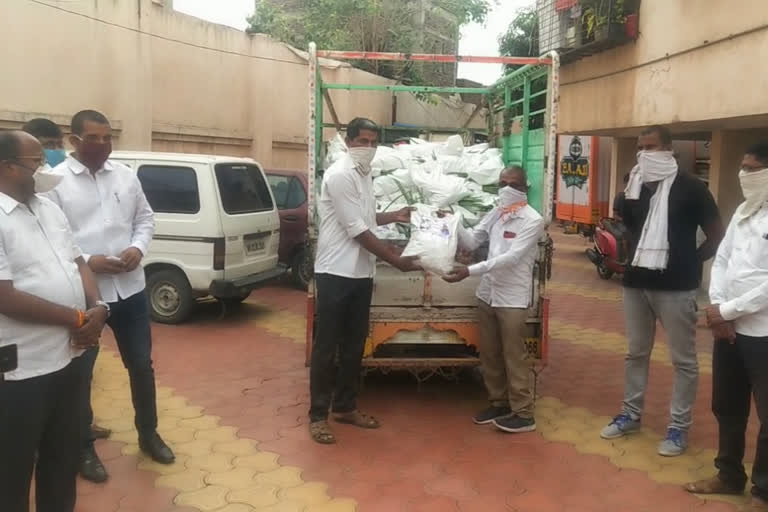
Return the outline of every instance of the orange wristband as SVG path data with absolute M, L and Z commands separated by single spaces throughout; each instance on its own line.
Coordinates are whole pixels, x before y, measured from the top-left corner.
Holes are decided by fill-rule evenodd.
M 77 314 L 77 323 L 76 328 L 82 328 L 85 324 L 87 320 L 86 314 L 84 311 L 80 310 L 76 310 Z

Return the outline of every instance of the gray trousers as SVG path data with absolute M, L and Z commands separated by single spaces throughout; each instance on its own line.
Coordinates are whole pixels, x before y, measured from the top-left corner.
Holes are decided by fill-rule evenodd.
M 624 306 L 626 330 L 628 341 L 628 351 L 625 362 L 625 386 L 623 412 L 636 419 L 640 418 L 643 412 L 645 392 L 647 387 L 650 358 L 653 347 L 657 320 L 661 323 L 666 332 L 670 356 L 675 370 L 675 379 L 670 408 L 671 421 L 668 427 L 687 431 L 692 423 L 692 408 L 696 397 L 698 377 L 698 366 L 695 337 L 696 333 L 696 290 L 686 291 L 664 291 L 630 288 L 624 287 Z

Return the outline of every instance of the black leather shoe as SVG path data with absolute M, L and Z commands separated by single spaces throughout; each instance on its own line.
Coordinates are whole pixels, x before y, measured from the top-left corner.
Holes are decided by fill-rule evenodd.
M 91 428 L 93 435 L 95 439 L 108 439 L 111 435 L 111 430 L 97 425 L 93 424 Z
M 99 458 L 93 446 L 85 449 L 81 454 L 80 475 L 86 480 L 96 483 L 102 483 L 106 482 L 109 476 L 103 464 Z
M 161 438 L 156 431 L 139 439 L 139 445 L 141 450 L 155 461 L 161 464 L 172 464 L 175 460 L 175 456 L 172 451 Z

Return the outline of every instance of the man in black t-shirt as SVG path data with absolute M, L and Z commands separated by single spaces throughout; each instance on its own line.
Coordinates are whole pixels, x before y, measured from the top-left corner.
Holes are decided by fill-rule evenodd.
M 671 419 L 666 437 L 658 447 L 658 454 L 666 456 L 681 455 L 687 447 L 687 432 L 691 424 L 692 408 L 697 391 L 698 371 L 695 340 L 696 328 L 696 297 L 702 274 L 702 263 L 714 256 L 724 231 L 717 206 L 706 185 L 695 176 L 679 171 L 671 149 L 671 134 L 665 127 L 654 126 L 644 130 L 639 139 L 638 164 L 631 173 L 621 214 L 628 231 L 629 245 L 628 266 L 624 276 L 624 304 L 628 349 L 625 364 L 625 390 L 622 410 L 601 433 L 602 438 L 613 439 L 639 430 L 657 321 L 664 326 L 676 376 L 670 408 Z M 700 226 L 708 239 L 697 248 L 696 234 Z

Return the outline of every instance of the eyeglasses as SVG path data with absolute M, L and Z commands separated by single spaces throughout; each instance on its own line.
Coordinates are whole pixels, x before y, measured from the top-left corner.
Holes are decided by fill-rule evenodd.
M 47 161 L 45 155 L 37 155 L 33 156 L 18 156 L 6 161 L 12 161 L 21 167 L 27 170 L 31 171 L 35 171 L 42 166 L 46 165 Z M 33 167 L 29 167 L 19 162 L 21 160 L 31 160 L 38 163 Z

